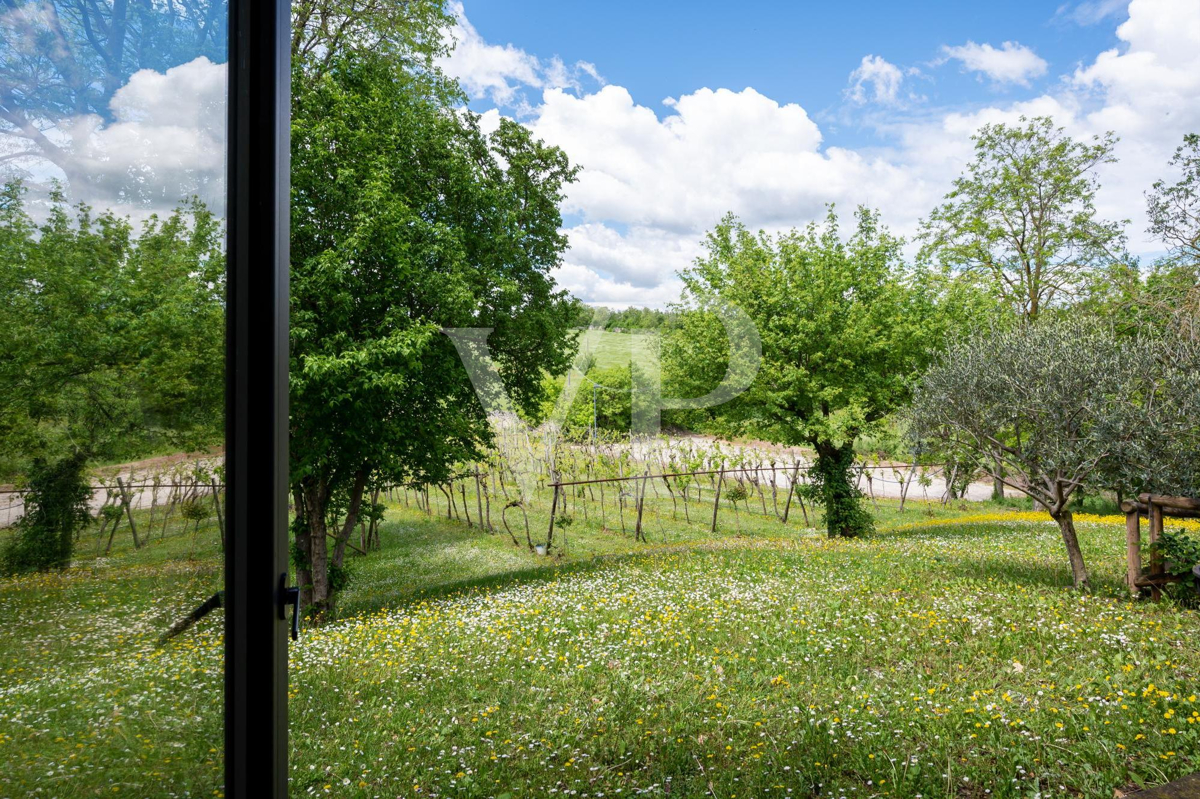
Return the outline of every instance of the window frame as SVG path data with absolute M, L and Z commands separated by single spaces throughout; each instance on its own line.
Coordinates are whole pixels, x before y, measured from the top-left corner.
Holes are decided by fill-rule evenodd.
M 285 588 L 288 570 L 288 323 L 290 111 L 290 2 L 286 0 L 229 0 L 228 116 L 226 205 L 227 251 L 225 462 L 228 539 L 225 564 L 225 796 L 230 797 L 287 797 L 287 693 L 288 621 L 284 619 Z

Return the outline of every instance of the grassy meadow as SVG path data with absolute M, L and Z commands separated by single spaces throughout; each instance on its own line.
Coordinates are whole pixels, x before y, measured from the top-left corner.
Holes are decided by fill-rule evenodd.
M 352 579 L 332 620 L 306 629 L 291 651 L 291 771 L 293 796 L 398 797 L 857 797 L 1112 796 L 1114 788 L 1162 783 L 1200 768 L 1200 618 L 1175 603 L 1130 602 L 1123 592 L 1124 531 L 1119 518 L 1080 517 L 1079 532 L 1096 588 L 1092 596 L 1074 594 L 1056 526 L 1039 516 L 994 505 L 878 504 L 878 533 L 863 540 L 828 540 L 795 516 L 786 528 L 773 518 L 723 512 L 718 533 L 664 513 L 647 523 L 646 543 L 577 514 L 558 557 L 537 556 L 496 535 L 395 502 L 382 528 L 382 550 L 351 559 Z M 212 523 L 136 550 L 120 539 L 109 558 L 96 557 L 85 539 L 78 565 L 66 573 L 0 580 L 0 797 L 220 796 L 220 611 L 160 649 L 158 634 L 219 585 L 220 549 Z

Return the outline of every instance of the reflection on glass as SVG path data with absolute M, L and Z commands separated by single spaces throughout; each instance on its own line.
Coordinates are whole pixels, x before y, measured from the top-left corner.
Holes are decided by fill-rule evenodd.
M 9 0 L 0 10 L 0 487 L 0 796 L 48 795 L 211 796 L 221 791 L 223 722 L 221 589 L 223 552 L 224 199 L 227 3 L 216 0 Z

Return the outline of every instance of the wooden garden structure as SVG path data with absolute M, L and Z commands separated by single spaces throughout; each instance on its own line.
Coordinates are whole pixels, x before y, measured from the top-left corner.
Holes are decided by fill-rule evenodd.
M 1128 563 L 1127 584 L 1132 594 L 1148 591 L 1155 600 L 1160 599 L 1162 587 L 1168 583 L 1182 580 L 1187 578 L 1170 574 L 1166 570 L 1166 565 L 1158 553 L 1152 554 L 1146 568 L 1142 565 L 1140 520 L 1143 515 L 1148 519 L 1148 533 L 1150 545 L 1156 544 L 1163 532 L 1164 517 L 1181 518 L 1200 518 L 1200 500 L 1184 497 L 1144 494 L 1138 496 L 1137 500 L 1125 500 L 1120 506 L 1126 514 L 1127 558 Z

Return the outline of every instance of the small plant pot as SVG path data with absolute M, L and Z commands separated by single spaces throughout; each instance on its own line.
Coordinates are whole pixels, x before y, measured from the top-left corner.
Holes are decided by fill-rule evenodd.
M 542 544 L 536 544 L 535 547 L 535 553 L 539 556 L 545 556 L 547 553 L 547 549 L 546 545 Z

